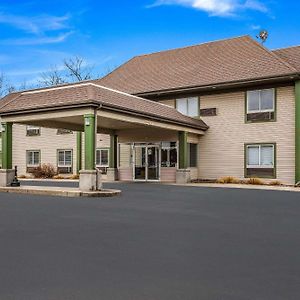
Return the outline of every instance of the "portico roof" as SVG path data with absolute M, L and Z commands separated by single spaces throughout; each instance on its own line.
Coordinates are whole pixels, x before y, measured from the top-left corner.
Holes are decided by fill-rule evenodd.
M 166 105 L 105 87 L 91 82 L 85 82 L 76 84 L 49 88 L 39 89 L 28 91 L 12 93 L 1 100 L 0 105 L 0 116 L 22 115 L 50 111 L 72 108 L 89 107 L 93 107 L 97 109 L 122 113 L 128 115 L 132 115 L 163 122 L 180 125 L 201 130 L 207 130 L 208 127 L 202 120 L 189 117 L 180 113 L 175 109 Z

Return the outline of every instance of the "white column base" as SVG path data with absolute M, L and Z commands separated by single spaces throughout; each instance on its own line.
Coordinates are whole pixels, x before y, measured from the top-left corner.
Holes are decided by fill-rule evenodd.
M 110 181 L 117 181 L 118 179 L 118 169 L 116 168 L 108 168 L 107 171 L 107 180 Z
M 177 169 L 176 172 L 176 183 L 179 184 L 185 184 L 190 182 L 191 180 L 190 170 L 188 169 Z
M 80 172 L 79 185 L 79 189 L 82 191 L 97 191 L 102 189 L 102 183 L 101 172 L 94 170 L 81 170 Z
M 0 186 L 3 187 L 11 186 L 12 181 L 13 182 L 15 175 L 15 170 L 11 169 L 0 169 Z

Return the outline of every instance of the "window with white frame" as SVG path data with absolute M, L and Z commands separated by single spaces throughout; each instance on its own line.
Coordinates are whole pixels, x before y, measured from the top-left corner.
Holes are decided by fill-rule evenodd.
M 29 136 L 36 136 L 40 135 L 40 127 L 36 126 L 34 126 L 28 125 L 26 128 L 26 135 Z
M 246 176 L 269 177 L 274 176 L 275 168 L 275 144 L 256 144 L 252 145 L 246 145 Z
M 161 167 L 176 167 L 177 163 L 177 147 L 176 142 L 162 142 L 161 155 Z
M 72 167 L 72 150 L 58 150 L 58 166 L 59 168 L 63 168 L 68 167 L 68 168 Z
M 40 151 L 38 150 L 28 150 L 27 153 L 27 167 L 38 167 L 40 164 Z
M 253 122 L 254 121 L 263 121 L 274 120 L 275 116 L 275 89 L 266 89 L 262 90 L 258 90 L 248 91 L 247 94 L 247 102 L 246 106 L 247 112 L 247 121 Z
M 109 149 L 97 149 L 96 152 L 96 165 L 99 167 L 109 167 Z
M 199 98 L 197 97 L 188 97 L 190 98 L 186 98 L 176 99 L 176 107 L 179 112 L 185 115 L 192 117 L 198 117 L 199 115 Z

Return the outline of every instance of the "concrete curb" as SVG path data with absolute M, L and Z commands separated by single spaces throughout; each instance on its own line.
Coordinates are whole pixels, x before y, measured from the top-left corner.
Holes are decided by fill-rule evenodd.
M 24 186 L 19 187 L 0 187 L 0 192 L 7 193 L 25 194 L 36 195 L 58 196 L 69 197 L 111 197 L 116 196 L 121 194 L 121 190 L 108 189 L 100 190 L 102 191 L 83 192 L 78 189 L 74 188 L 62 188 L 56 187 Z
M 161 184 L 170 185 L 180 186 L 193 187 L 201 187 L 216 188 L 243 189 L 256 190 L 277 191 L 299 192 L 300 192 L 300 188 L 291 186 L 276 186 L 260 185 L 256 185 L 236 184 L 227 184 L 207 183 L 191 183 L 185 184 L 167 183 L 163 183 Z

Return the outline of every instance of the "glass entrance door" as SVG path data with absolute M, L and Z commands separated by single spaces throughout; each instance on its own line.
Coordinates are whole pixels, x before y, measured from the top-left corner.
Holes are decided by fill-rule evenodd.
M 145 181 L 146 179 L 146 146 L 135 146 L 134 149 L 134 179 L 137 180 Z
M 159 150 L 158 146 L 148 146 L 147 149 L 147 180 L 159 180 Z
M 134 170 L 134 180 L 139 181 L 157 181 L 160 179 L 159 156 L 159 145 L 134 145 L 134 161 L 133 166 Z

